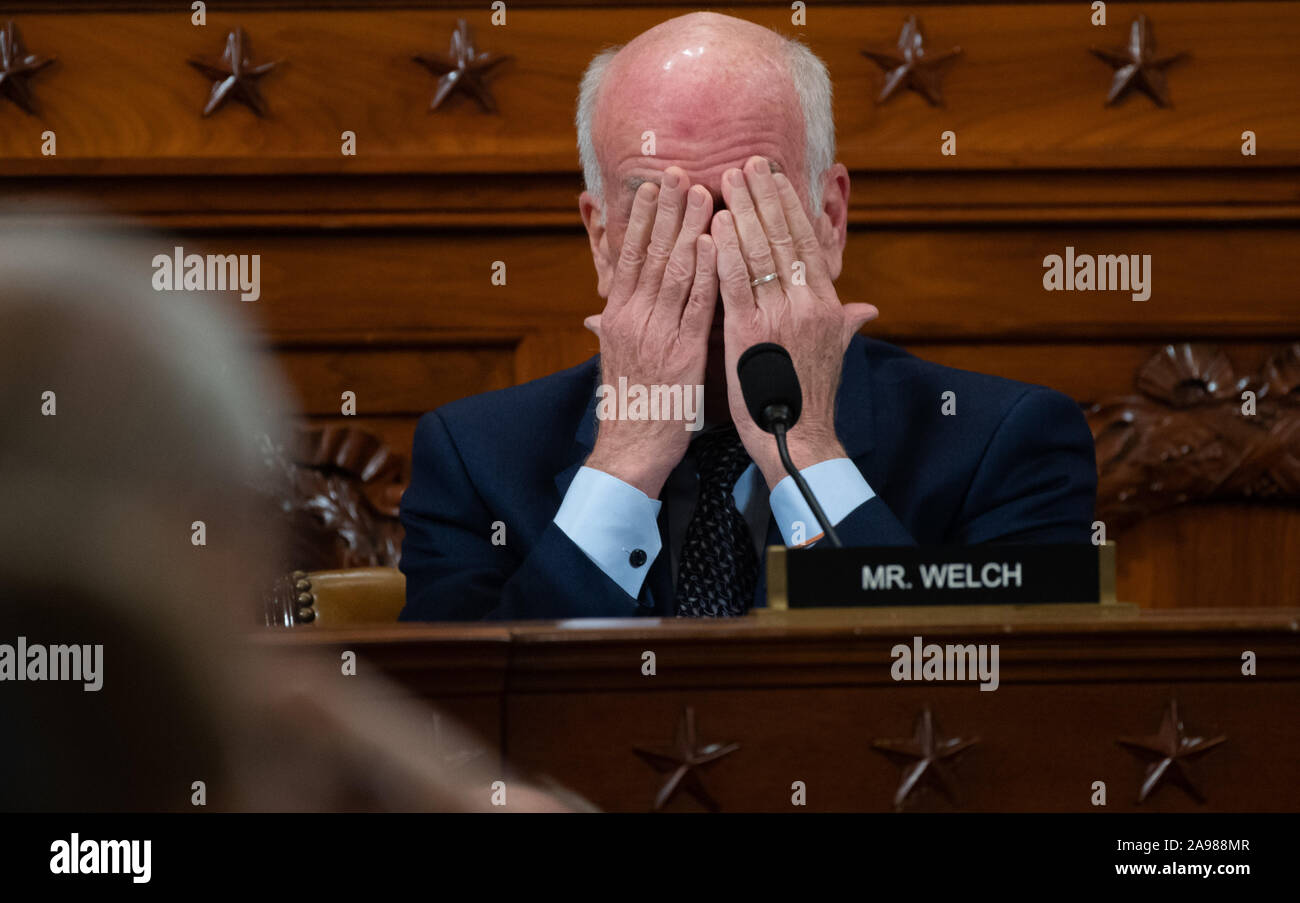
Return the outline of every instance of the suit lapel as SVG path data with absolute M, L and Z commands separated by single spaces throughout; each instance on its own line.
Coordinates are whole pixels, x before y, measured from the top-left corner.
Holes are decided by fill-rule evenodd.
M 649 601 L 653 604 L 656 614 L 662 617 L 673 617 L 676 613 L 675 589 L 672 580 L 669 522 L 669 505 L 661 506 L 658 523 L 662 546 L 659 554 L 651 566 L 646 582 L 646 591 Z
M 554 482 L 558 492 L 557 505 L 566 493 L 574 477 L 592 450 L 596 429 L 596 409 L 597 401 L 596 392 L 599 376 L 599 358 L 598 355 L 587 362 L 592 372 L 592 378 L 590 382 L 590 398 L 576 427 L 567 459 L 568 464 L 555 475 Z
M 766 583 L 766 549 L 771 546 L 784 546 L 784 540 L 774 518 L 769 515 L 768 520 L 768 527 L 764 544 L 764 548 L 760 556 L 761 565 L 755 590 L 755 596 L 751 607 L 766 607 L 767 588 Z
M 840 385 L 837 394 L 835 420 L 836 432 L 848 455 L 861 468 L 861 463 L 874 449 L 874 434 L 871 365 L 868 341 L 860 336 L 855 336 L 845 354 Z

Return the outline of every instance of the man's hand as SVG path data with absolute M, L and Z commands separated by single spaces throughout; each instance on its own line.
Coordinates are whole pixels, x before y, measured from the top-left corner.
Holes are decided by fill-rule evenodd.
M 764 157 L 750 157 L 742 171 L 733 169 L 723 173 L 722 192 L 728 209 L 714 215 L 711 232 L 716 243 L 718 275 L 724 308 L 725 352 L 729 407 L 740 437 L 772 489 L 785 475 L 773 437 L 761 430 L 748 413 L 735 372 L 740 354 L 758 342 L 777 342 L 789 351 L 802 387 L 802 415 L 788 435 L 791 458 L 798 469 L 846 455 L 834 429 L 834 409 L 844 354 L 853 335 L 879 313 L 872 304 L 840 304 L 818 238 L 790 181 L 782 174 L 772 174 Z M 750 281 L 775 273 L 777 278 L 755 287 Z M 802 284 L 796 284 L 796 271 L 802 270 Z
M 638 188 L 606 305 L 602 315 L 586 319 L 585 325 L 599 336 L 603 384 L 617 387 L 620 376 L 631 385 L 681 385 L 685 394 L 704 382 L 708 340 L 717 296 L 716 247 L 707 233 L 713 208 L 712 196 L 701 184 L 690 188 L 683 170 L 670 166 L 662 176 L 662 188 L 647 181 Z M 682 420 L 635 421 L 608 419 L 599 421 L 595 446 L 585 465 L 607 472 L 656 499 L 671 471 L 683 458 L 693 434 Z

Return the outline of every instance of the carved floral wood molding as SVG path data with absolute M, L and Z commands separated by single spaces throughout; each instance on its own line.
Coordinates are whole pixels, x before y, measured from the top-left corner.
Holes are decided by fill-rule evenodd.
M 1213 345 L 1183 343 L 1164 347 L 1141 367 L 1135 377 L 1139 393 L 1094 405 L 1086 414 L 1096 442 L 1099 477 L 1097 516 L 1110 527 L 1123 526 L 1185 502 L 1265 500 L 1300 504 L 1300 342 L 1279 351 L 1255 374 L 1239 377 L 1223 350 Z
M 1208 501 L 1275 501 L 1300 505 L 1300 342 L 1280 350 L 1257 373 L 1239 377 L 1225 353 L 1216 346 L 1186 343 L 1165 346 L 1138 370 L 1135 381 L 1138 394 L 1105 401 L 1088 409 L 1087 418 L 1096 443 L 1099 480 L 1097 513 L 1109 528 L 1120 527 L 1181 504 Z M 292 567 L 305 570 L 368 566 L 397 566 L 400 554 L 399 502 L 406 482 L 404 459 L 366 431 L 347 426 L 299 428 L 289 449 L 265 447 L 269 491 L 290 523 L 295 545 Z M 1254 414 L 1244 413 L 1252 397 Z
M 401 494 L 405 486 L 403 459 L 370 433 L 350 427 L 299 427 L 288 449 L 265 442 L 263 450 L 268 482 L 266 488 L 289 523 L 294 545 L 292 569 L 312 570 L 372 566 L 397 566 L 400 555 L 401 528 L 397 517 Z

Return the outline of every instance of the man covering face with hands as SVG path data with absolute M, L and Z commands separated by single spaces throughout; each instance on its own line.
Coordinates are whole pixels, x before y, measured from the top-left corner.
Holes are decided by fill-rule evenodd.
M 583 365 L 521 386 L 452 403 L 422 419 L 415 438 L 412 482 L 402 502 L 408 620 L 739 615 L 764 602 L 763 547 L 818 541 L 818 523 L 782 466 L 774 440 L 748 414 L 736 375 L 737 361 L 754 344 L 773 341 L 788 349 L 802 387 L 802 414 L 789 435 L 790 455 L 846 545 L 1088 541 L 1096 482 L 1092 439 L 1077 405 L 1050 390 L 929 364 L 857 332 L 878 314 L 870 299 L 841 299 L 835 289 L 847 237 L 849 174 L 835 159 L 827 70 L 806 47 L 743 20 L 699 12 L 670 20 L 592 61 L 581 86 L 576 127 L 587 186 L 580 200 L 605 309 L 585 322 L 600 338 L 600 355 Z M 505 543 L 493 543 L 493 523 L 506 524 Z M 942 411 L 945 392 L 958 399 L 956 413 Z

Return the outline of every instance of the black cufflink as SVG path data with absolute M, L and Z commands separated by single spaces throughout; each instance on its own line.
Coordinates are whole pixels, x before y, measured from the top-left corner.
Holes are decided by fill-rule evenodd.
M 645 551 L 641 549 L 634 549 L 629 556 L 629 564 L 633 567 L 639 568 L 645 564 L 647 560 L 647 556 Z

